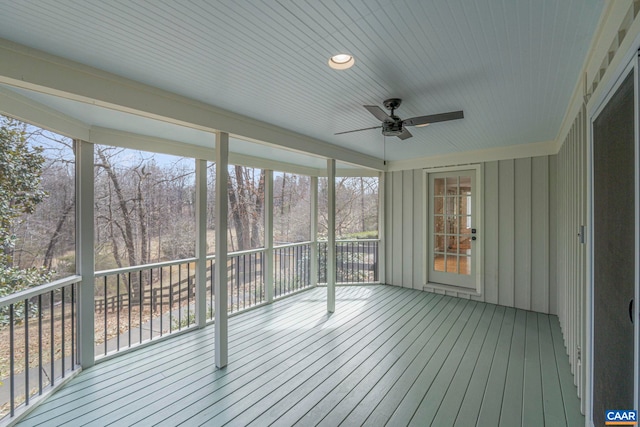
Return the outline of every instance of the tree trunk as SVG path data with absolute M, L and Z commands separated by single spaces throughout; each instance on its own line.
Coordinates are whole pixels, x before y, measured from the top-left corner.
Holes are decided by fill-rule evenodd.
M 50 239 L 45 252 L 43 263 L 44 267 L 50 270 L 52 266 L 53 255 L 56 244 L 58 243 L 61 231 L 68 216 L 74 206 L 74 199 L 70 204 L 65 207 L 62 215 L 57 222 L 54 232 Z
M 103 163 L 101 166 L 104 168 L 112 183 L 118 201 L 118 205 L 122 214 L 124 225 L 123 235 L 129 266 L 134 266 L 137 264 L 134 241 L 133 230 L 130 214 L 127 208 L 127 203 L 118 178 L 111 165 L 105 155 L 101 150 L 98 150 L 98 154 Z M 132 302 L 138 301 L 140 290 L 137 275 L 132 275 L 131 285 L 132 291 Z

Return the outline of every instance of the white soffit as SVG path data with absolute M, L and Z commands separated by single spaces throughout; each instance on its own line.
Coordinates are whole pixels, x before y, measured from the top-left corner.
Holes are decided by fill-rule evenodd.
M 124 140 L 117 144 L 127 146 L 127 134 L 135 135 L 146 142 L 144 150 L 167 152 L 154 146 L 154 142 L 174 142 L 182 145 L 181 154 L 188 157 L 201 155 L 203 151 L 194 147 L 209 149 L 213 159 L 215 144 L 215 134 L 213 133 L 113 110 L 99 106 L 5 85 L 0 85 L 0 89 L 14 93 L 23 98 L 33 101 L 38 105 L 67 116 L 87 126 L 89 134 L 100 134 L 102 140 L 106 136 L 113 142 L 120 137 Z M 304 169 L 323 170 L 326 166 L 326 159 L 280 148 L 271 145 L 248 141 L 231 136 L 230 141 L 230 152 L 236 154 L 235 159 L 239 163 L 249 163 L 253 166 L 260 164 L 262 158 L 273 168 L 281 168 L 293 171 L 298 168 L 302 174 Z M 352 165 L 338 162 L 337 168 L 349 170 L 354 169 Z M 55 124 L 37 123 L 52 130 L 57 130 Z M 30 117 L 23 117 L 28 122 Z M 141 148 L 138 143 L 135 148 Z M 171 154 L 176 154 L 174 149 Z

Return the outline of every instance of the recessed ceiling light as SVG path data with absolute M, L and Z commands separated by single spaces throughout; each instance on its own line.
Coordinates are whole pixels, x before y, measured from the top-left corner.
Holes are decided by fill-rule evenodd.
M 329 66 L 333 69 L 340 70 L 344 70 L 349 68 L 353 66 L 355 61 L 352 55 L 346 54 L 338 54 L 331 57 L 328 62 Z

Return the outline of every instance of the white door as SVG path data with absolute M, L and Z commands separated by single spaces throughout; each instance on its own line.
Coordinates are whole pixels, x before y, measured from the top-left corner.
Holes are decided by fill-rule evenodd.
M 428 242 L 429 266 L 428 279 L 430 283 L 444 284 L 459 287 L 476 289 L 477 285 L 476 274 L 477 263 L 476 248 L 478 237 L 476 225 L 476 170 L 462 170 L 457 171 L 428 174 L 429 187 L 428 216 L 429 244 Z

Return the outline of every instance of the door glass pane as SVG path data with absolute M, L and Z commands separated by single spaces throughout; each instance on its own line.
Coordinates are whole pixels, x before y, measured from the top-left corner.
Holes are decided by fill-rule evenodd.
M 436 254 L 434 257 L 434 265 L 433 267 L 435 271 L 444 272 L 445 270 L 445 264 L 444 260 L 445 256 L 441 254 Z
M 471 177 L 467 176 L 461 176 L 460 178 L 459 176 L 460 184 L 459 193 L 457 194 L 464 195 L 470 195 L 471 191 Z
M 434 242 L 434 251 L 437 252 L 444 252 L 445 248 L 445 236 L 443 235 L 435 235 Z
M 447 216 L 446 219 L 446 229 L 448 234 L 458 234 L 457 220 L 457 216 Z
M 471 216 L 463 215 L 462 215 L 458 217 L 459 221 L 459 233 L 462 234 L 470 234 L 471 232 Z
M 460 256 L 459 259 L 459 272 L 460 274 L 469 275 L 471 274 L 471 265 L 470 256 Z
M 447 236 L 447 253 L 454 254 L 456 254 L 458 245 L 457 240 L 457 236 Z
M 445 180 L 440 178 L 434 180 L 434 195 L 437 196 L 444 196 L 445 190 L 444 191 L 445 185 Z
M 458 193 L 458 179 L 457 177 L 454 177 L 450 178 L 446 178 L 446 194 L 449 195 L 457 195 Z
M 446 200 L 446 213 L 451 215 L 457 213 L 456 205 L 457 199 L 457 197 L 447 197 Z
M 455 256 L 447 256 L 446 261 L 446 272 L 451 273 L 457 273 L 457 257 Z
M 444 198 L 442 197 L 435 197 L 434 200 L 434 212 L 436 215 L 445 213 L 443 211 Z
M 434 219 L 434 229 L 435 233 L 441 234 L 445 232 L 444 220 L 444 216 L 435 216 Z

